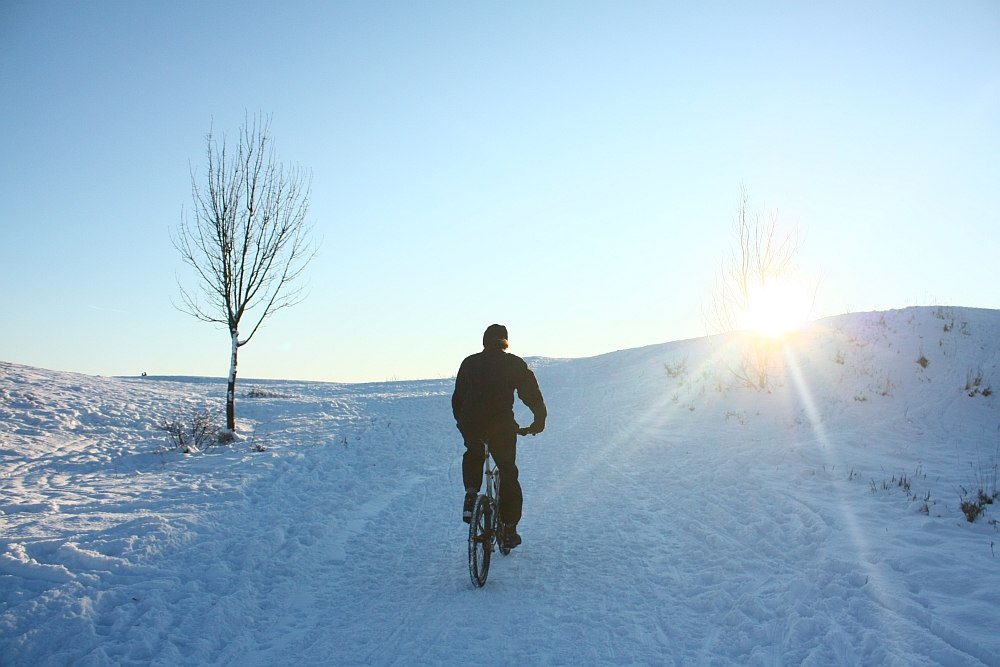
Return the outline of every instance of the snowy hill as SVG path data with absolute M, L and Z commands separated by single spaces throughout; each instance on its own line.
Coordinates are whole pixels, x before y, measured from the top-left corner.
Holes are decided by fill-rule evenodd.
M 243 442 L 182 455 L 156 425 L 221 407 L 225 382 L 191 378 L 102 378 L 0 364 L 0 662 L 4 665 L 367 665 L 422 664 L 673 665 L 1000 665 L 1000 503 L 969 523 L 959 503 L 997 492 L 1000 448 L 1000 311 L 953 308 L 915 308 L 898 311 L 846 315 L 816 323 L 774 350 L 764 391 L 743 387 L 737 379 L 745 341 L 738 335 L 682 341 L 577 360 L 533 360 L 551 414 L 545 434 L 520 440 L 519 461 L 525 494 L 524 544 L 507 557 L 496 556 L 485 589 L 472 588 L 466 562 L 466 526 L 460 521 L 462 444 L 450 416 L 451 379 L 354 385 L 240 380 L 237 412 Z

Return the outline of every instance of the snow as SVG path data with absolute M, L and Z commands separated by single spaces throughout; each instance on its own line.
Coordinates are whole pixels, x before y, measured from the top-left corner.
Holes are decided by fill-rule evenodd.
M 739 386 L 734 373 L 746 339 L 737 334 L 676 342 L 575 360 L 531 359 L 550 410 L 546 432 L 519 441 L 519 462 L 525 495 L 524 544 L 506 558 L 495 554 L 485 588 L 473 588 L 467 569 L 467 525 L 461 522 L 461 442 L 450 414 L 451 380 L 348 384 L 238 379 L 238 442 L 186 455 L 174 449 L 158 422 L 223 407 L 225 380 L 195 378 L 105 378 L 0 364 L 0 662 L 4 665 L 412 665 L 416 664 L 649 665 L 1000 665 L 1000 548 L 995 504 L 971 524 L 958 506 L 964 493 L 996 492 L 1000 446 L 1000 311 L 954 308 L 914 308 L 825 319 L 775 345 L 767 392 Z

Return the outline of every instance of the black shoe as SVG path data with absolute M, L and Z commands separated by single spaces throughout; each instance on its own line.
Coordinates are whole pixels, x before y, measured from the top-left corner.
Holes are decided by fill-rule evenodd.
M 466 493 L 463 509 L 463 521 L 466 523 L 470 523 L 472 518 L 473 510 L 478 494 L 472 493 Z
M 512 549 L 523 543 L 521 537 L 516 530 L 516 525 L 504 525 L 504 533 L 503 537 L 507 548 Z

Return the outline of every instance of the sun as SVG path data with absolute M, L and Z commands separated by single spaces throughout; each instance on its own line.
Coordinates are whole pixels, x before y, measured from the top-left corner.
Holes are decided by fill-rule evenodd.
M 749 295 L 748 307 L 741 321 L 741 328 L 769 337 L 778 337 L 798 329 L 809 319 L 810 303 L 805 288 L 790 279 L 772 279 L 753 289 Z

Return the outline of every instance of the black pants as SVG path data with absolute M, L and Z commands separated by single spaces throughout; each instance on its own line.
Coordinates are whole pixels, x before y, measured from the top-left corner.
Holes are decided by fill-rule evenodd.
M 522 492 L 518 477 L 519 472 L 516 463 L 516 452 L 517 436 L 516 431 L 504 428 L 484 435 L 463 433 L 466 449 L 463 459 L 463 479 L 466 490 L 472 489 L 479 491 L 482 485 L 485 454 L 483 442 L 488 440 L 491 453 L 500 473 L 501 519 L 506 523 L 515 525 L 521 520 L 523 499 Z

